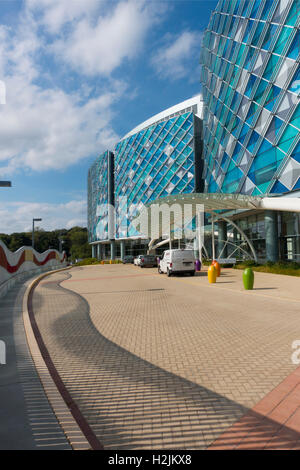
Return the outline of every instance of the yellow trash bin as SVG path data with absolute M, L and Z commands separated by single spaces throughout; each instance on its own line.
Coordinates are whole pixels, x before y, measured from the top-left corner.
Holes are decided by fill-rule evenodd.
M 214 265 L 211 265 L 208 269 L 208 279 L 209 283 L 216 283 L 217 273 L 216 269 Z

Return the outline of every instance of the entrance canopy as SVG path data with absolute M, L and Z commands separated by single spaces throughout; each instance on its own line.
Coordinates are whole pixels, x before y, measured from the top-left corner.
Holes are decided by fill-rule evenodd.
M 251 257 L 257 262 L 257 256 L 253 245 L 251 241 L 238 225 L 226 217 L 226 213 L 221 214 L 215 212 L 238 210 L 244 211 L 251 210 L 266 210 L 300 212 L 300 197 L 273 196 L 275 197 L 253 196 L 238 194 L 206 193 L 190 193 L 188 194 L 171 195 L 163 198 L 158 198 L 147 205 L 148 212 L 151 211 L 151 228 L 154 228 L 153 232 L 160 235 L 163 240 L 156 245 L 153 243 L 160 238 L 156 235 L 151 237 L 149 245 L 149 249 L 153 249 L 167 243 L 171 245 L 173 239 L 189 238 L 186 234 L 186 222 L 194 221 L 194 238 L 199 248 L 199 255 L 201 259 L 201 252 L 204 247 L 204 219 L 203 214 L 207 213 L 211 214 L 211 234 L 212 256 L 215 260 L 215 227 L 214 222 L 217 220 L 224 221 L 232 226 L 234 231 L 240 233 L 240 241 L 237 242 L 227 234 L 222 242 L 223 246 L 220 253 L 223 254 L 225 245 L 227 250 L 229 245 L 234 254 L 237 252 Z M 161 211 L 165 214 L 165 218 L 156 217 L 152 218 L 152 211 L 155 215 L 155 206 L 159 207 Z M 186 207 L 191 209 L 188 220 L 185 217 Z M 218 234 L 218 243 L 220 244 L 220 237 Z M 182 222 L 183 213 L 185 221 Z
M 204 212 L 213 212 L 217 210 L 247 210 L 251 209 L 262 210 L 274 210 L 283 211 L 300 212 L 300 198 L 290 197 L 281 197 L 277 196 L 273 197 L 253 196 L 238 194 L 208 193 L 190 193 L 188 194 L 184 194 L 172 195 L 157 199 L 148 204 L 147 207 L 156 204 L 162 205 L 163 204 L 178 204 L 183 206 L 185 204 L 196 204 L 203 205 Z

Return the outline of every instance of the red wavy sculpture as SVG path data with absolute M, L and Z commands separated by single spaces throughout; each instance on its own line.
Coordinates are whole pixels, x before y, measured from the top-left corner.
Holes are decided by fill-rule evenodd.
M 26 261 L 26 248 L 24 248 L 24 250 L 22 254 L 21 254 L 17 264 L 13 266 L 9 264 L 5 251 L 1 245 L 0 246 L 0 266 L 7 270 L 10 274 L 16 273 L 19 269 L 22 264 Z M 32 259 L 29 259 L 38 266 L 42 266 L 44 265 L 52 259 L 56 259 L 56 251 L 51 251 L 46 257 L 43 261 L 39 261 L 36 257 L 32 251 Z M 65 262 L 66 256 L 65 252 L 61 260 L 56 260 L 61 263 Z

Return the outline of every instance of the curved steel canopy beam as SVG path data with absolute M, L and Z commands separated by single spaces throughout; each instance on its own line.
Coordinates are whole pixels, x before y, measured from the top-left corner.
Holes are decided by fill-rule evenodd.
M 222 219 L 234 226 L 239 233 L 244 237 L 248 244 L 252 252 L 255 262 L 257 262 L 258 261 L 256 252 L 254 247 L 252 243 L 245 233 L 230 219 L 222 215 L 218 215 L 218 219 Z

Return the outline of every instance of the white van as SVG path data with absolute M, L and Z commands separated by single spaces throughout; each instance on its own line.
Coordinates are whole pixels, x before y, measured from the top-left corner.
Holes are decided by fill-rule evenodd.
M 193 276 L 195 273 L 195 259 L 193 250 L 179 249 L 172 249 L 164 252 L 163 257 L 160 261 L 158 271 L 160 274 L 165 273 L 169 276 L 176 273 L 188 273 Z

